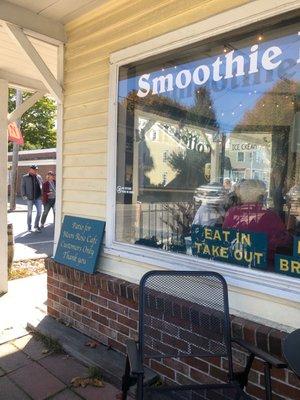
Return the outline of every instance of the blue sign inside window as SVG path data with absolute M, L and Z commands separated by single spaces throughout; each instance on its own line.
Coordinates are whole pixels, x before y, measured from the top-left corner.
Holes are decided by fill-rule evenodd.
M 209 227 L 205 227 L 198 225 L 192 225 L 192 253 L 197 256 L 240 265 L 245 267 L 262 269 L 266 269 L 267 265 L 267 236 L 263 233 L 254 233 L 238 231 L 238 230 Z
M 103 239 L 105 227 L 105 222 L 97 220 L 70 216 L 65 216 L 62 226 L 58 244 L 54 258 L 57 262 L 88 273 L 94 273 L 96 268 L 101 246 Z

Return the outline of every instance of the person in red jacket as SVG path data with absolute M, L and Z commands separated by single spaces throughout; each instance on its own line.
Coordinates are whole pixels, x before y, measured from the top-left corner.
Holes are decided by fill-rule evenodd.
M 239 193 L 241 204 L 230 208 L 227 212 L 223 224 L 223 229 L 235 229 L 241 231 L 254 233 L 259 232 L 267 234 L 269 255 L 267 257 L 272 264 L 277 247 L 291 245 L 292 239 L 279 215 L 273 210 L 267 209 L 263 206 L 263 202 L 266 192 L 266 186 L 262 181 L 254 179 L 248 179 L 240 183 L 239 188 Z
M 55 219 L 55 205 L 56 191 L 56 187 L 55 174 L 51 171 L 50 170 L 46 176 L 46 180 L 43 184 L 42 191 L 42 196 L 44 209 L 41 220 L 41 227 L 43 228 L 47 217 L 50 210 L 52 208 Z

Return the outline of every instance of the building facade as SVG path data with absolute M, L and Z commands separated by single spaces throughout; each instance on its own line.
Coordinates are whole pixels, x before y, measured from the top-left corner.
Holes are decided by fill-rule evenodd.
M 281 342 L 287 331 L 300 326 L 300 257 L 298 252 L 300 183 L 299 130 L 299 1 L 174 1 L 110 1 L 66 25 L 68 39 L 65 51 L 62 162 L 63 173 L 61 215 L 73 215 L 106 221 L 105 247 L 99 263 L 99 274 L 91 276 L 48 260 L 48 313 L 123 353 L 127 337 L 137 337 L 137 296 L 139 279 L 147 271 L 154 269 L 214 270 L 223 274 L 228 282 L 234 334 L 240 336 L 277 356 L 281 356 Z M 200 366 L 175 362 L 168 364 L 155 363 L 151 366 L 170 380 L 197 379 L 202 376 L 220 379 L 226 377 L 225 364 L 204 363 Z M 290 371 L 274 371 L 274 390 L 281 399 L 296 399 L 300 397 L 299 383 Z M 262 366 L 258 363 L 248 386 L 249 394 L 263 400 Z M 194 217 L 200 207 L 205 223 L 193 224 Z M 245 354 L 236 349 L 235 360 L 237 365 L 244 362 Z M 195 194 L 201 188 L 201 202 L 195 203 Z M 212 208 L 218 219 L 208 216 Z

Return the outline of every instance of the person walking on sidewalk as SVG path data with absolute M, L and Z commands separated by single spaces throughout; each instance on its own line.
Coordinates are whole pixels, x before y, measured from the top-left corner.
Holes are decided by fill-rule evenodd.
M 36 216 L 34 226 L 36 232 L 42 231 L 39 225 L 41 216 L 42 208 L 42 198 L 41 200 L 42 193 L 42 189 L 43 181 L 40 175 L 37 174 L 38 169 L 38 165 L 31 165 L 29 169 L 27 174 L 22 177 L 21 186 L 21 194 L 23 198 L 27 200 L 28 211 L 27 214 L 27 221 L 28 231 L 31 231 L 32 223 L 32 218 L 33 204 L 36 208 L 37 213 Z
M 56 187 L 55 174 L 51 171 L 50 170 L 46 176 L 46 180 L 43 184 L 42 192 L 44 210 L 43 213 L 41 220 L 41 228 L 43 228 L 49 212 L 52 207 L 54 218 L 55 220 L 55 205 L 56 191 Z

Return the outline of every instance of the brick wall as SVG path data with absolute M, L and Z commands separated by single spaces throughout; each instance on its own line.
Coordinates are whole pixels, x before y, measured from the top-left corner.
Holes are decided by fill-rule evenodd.
M 138 286 L 111 276 L 100 273 L 89 275 L 58 264 L 53 259 L 47 259 L 46 263 L 48 275 L 48 313 L 57 319 L 69 324 L 78 330 L 121 352 L 125 353 L 125 343 L 128 337 L 137 339 L 138 313 Z M 210 382 L 226 379 L 226 359 L 199 359 L 195 360 L 189 359 L 180 360 L 172 359 L 166 359 L 164 363 L 152 360 L 150 365 L 166 379 L 181 383 L 196 380 Z M 282 357 L 282 340 L 285 336 L 285 333 L 257 323 L 232 316 L 232 336 L 241 338 L 278 357 Z M 300 400 L 300 381 L 290 370 L 272 370 L 273 400 Z M 255 361 L 251 372 L 247 389 L 252 396 L 261 400 L 265 399 L 264 388 L 263 365 L 260 361 Z M 235 370 L 240 369 L 246 359 L 246 354 L 238 348 L 233 348 L 233 354 Z

